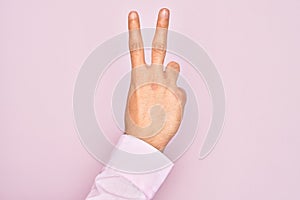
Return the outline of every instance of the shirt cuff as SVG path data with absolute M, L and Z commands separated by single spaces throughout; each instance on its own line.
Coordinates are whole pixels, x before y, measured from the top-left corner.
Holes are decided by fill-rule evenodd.
M 123 151 L 134 154 L 144 154 L 155 153 L 158 155 L 159 159 L 166 160 L 168 164 L 167 166 L 161 169 L 151 172 L 140 174 L 125 172 L 116 170 L 106 166 L 103 170 L 101 174 L 98 175 L 103 178 L 106 177 L 119 176 L 124 178 L 131 182 L 134 186 L 144 193 L 147 199 L 152 199 L 155 194 L 166 178 L 172 169 L 174 164 L 162 153 L 151 145 L 133 136 L 125 134 L 120 137 L 118 142 L 116 148 Z M 118 155 L 118 151 L 113 151 L 110 159 L 112 162 L 119 157 Z

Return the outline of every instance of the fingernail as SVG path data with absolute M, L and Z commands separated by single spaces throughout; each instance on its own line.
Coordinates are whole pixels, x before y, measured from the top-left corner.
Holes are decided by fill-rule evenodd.
M 163 17 L 169 17 L 169 10 L 167 8 L 163 8 L 162 10 L 161 8 L 160 15 Z
M 136 19 L 138 17 L 138 13 L 135 11 L 131 11 L 129 14 L 129 19 Z

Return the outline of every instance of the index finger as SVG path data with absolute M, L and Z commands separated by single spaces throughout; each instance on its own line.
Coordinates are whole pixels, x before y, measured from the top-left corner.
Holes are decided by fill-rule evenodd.
M 129 38 L 129 47 L 131 59 L 132 66 L 133 68 L 141 65 L 145 65 L 144 50 L 143 46 L 143 42 L 141 33 L 140 28 L 140 23 L 138 13 L 135 11 L 131 11 L 128 16 L 128 20 Z
M 163 64 L 165 58 L 167 45 L 167 37 L 169 22 L 169 10 L 165 8 L 164 8 L 159 11 L 156 29 L 154 38 L 152 44 L 152 63 L 155 64 Z

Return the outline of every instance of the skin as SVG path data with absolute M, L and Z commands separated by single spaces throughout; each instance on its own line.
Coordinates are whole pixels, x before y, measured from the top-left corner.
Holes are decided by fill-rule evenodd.
M 128 96 L 125 117 L 125 133 L 136 137 L 148 143 L 162 152 L 178 130 L 182 119 L 186 97 L 186 93 L 182 88 L 178 87 L 176 82 L 180 71 L 180 65 L 173 61 L 167 64 L 165 71 L 163 66 L 166 53 L 167 35 L 167 31 L 169 24 L 169 19 L 170 13 L 168 9 L 164 8 L 159 11 L 156 28 L 156 32 L 153 39 L 152 48 L 151 65 L 147 66 L 145 62 L 144 52 L 142 40 L 142 36 L 140 30 L 140 21 L 137 11 L 131 11 L 128 16 L 129 42 L 131 62 L 132 67 L 131 80 Z

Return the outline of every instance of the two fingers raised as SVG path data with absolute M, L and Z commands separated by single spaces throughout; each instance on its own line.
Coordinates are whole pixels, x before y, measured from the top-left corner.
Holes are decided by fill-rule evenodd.
M 167 43 L 167 37 L 169 22 L 169 16 L 170 14 L 168 9 L 164 8 L 159 11 L 157 23 L 154 38 L 152 44 L 152 64 L 158 64 L 162 65 L 164 61 L 166 53 Z M 142 37 L 140 29 L 140 22 L 138 14 L 136 11 L 131 11 L 128 16 L 129 41 L 129 46 L 131 58 L 132 67 L 134 67 L 145 64 L 144 49 Z
M 169 23 L 169 19 L 170 13 L 168 9 L 164 8 L 159 11 L 154 38 L 152 44 L 152 64 L 163 65 L 166 54 L 167 44 L 167 38 Z M 129 41 L 129 45 L 131 60 L 132 68 L 147 64 L 145 63 L 144 50 L 143 41 L 140 28 L 140 22 L 138 13 L 135 11 L 131 11 L 128 16 Z M 179 64 L 175 62 L 170 62 L 166 68 L 166 73 L 176 73 L 171 76 L 172 81 L 176 82 L 180 68 Z

